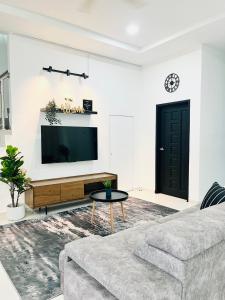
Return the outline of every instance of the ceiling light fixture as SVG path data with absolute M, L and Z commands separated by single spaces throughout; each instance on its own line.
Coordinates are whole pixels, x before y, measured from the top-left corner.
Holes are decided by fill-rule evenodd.
M 139 26 L 135 24 L 131 24 L 127 26 L 126 31 L 129 35 L 136 35 L 139 31 Z

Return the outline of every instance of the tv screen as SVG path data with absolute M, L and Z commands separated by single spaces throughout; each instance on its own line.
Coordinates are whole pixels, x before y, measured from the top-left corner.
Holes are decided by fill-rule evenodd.
M 93 160 L 98 160 L 97 141 L 97 127 L 78 127 L 56 126 L 41 126 L 41 133 L 42 155 L 42 164 L 52 163 L 71 162 Z

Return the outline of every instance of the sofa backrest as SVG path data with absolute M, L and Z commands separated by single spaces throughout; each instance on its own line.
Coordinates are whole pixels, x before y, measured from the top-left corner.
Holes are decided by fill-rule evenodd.
M 225 292 L 224 288 L 225 276 L 225 203 L 205 209 L 182 217 L 178 217 L 165 223 L 159 224 L 151 228 L 146 232 L 145 239 L 135 250 L 135 254 L 181 281 L 183 286 L 184 299 L 225 299 L 225 298 L 217 298 L 216 293 L 221 297 L 220 293 Z M 205 295 L 213 295 L 214 298 L 209 298 Z

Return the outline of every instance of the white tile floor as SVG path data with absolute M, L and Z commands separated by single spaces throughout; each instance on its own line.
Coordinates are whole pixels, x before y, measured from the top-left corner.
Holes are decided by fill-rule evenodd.
M 130 196 L 149 201 L 169 207 L 179 210 L 182 210 L 196 204 L 195 202 L 186 202 L 185 200 L 165 195 L 161 194 L 155 194 L 151 191 L 147 190 L 137 190 L 130 192 Z M 0 290 L 1 292 L 0 299 L 5 300 L 19 300 L 20 298 L 17 292 L 9 278 L 3 267 L 0 262 Z M 71 209 L 76 206 L 71 206 L 57 207 L 53 208 L 49 210 L 49 215 L 54 214 L 60 211 Z M 45 216 L 44 212 L 42 213 L 33 212 L 29 211 L 26 216 L 26 219 L 37 218 L 41 218 Z M 0 225 L 3 225 L 9 223 L 6 218 L 5 214 L 1 213 L 0 216 Z M 59 296 L 53 299 L 56 300 L 63 300 L 63 296 Z
M 165 206 L 179 210 L 183 210 L 196 204 L 198 204 L 195 202 L 188 202 L 185 200 L 179 198 L 173 197 L 167 195 L 161 194 L 156 194 L 153 192 L 149 190 L 135 190 L 131 192 L 130 191 L 130 196 L 142 199 L 148 201 L 152 202 Z

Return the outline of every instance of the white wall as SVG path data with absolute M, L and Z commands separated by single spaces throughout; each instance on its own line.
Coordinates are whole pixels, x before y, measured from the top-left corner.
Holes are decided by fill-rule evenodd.
M 138 104 L 141 118 L 140 117 L 138 126 L 139 130 L 139 140 L 138 145 L 139 169 L 138 173 L 139 185 L 154 190 L 155 188 L 155 139 L 156 117 L 156 104 L 157 104 L 190 99 L 190 150 L 189 191 L 189 197 L 190 201 L 198 201 L 199 195 L 198 185 L 199 179 L 199 157 L 200 121 L 201 83 L 201 50 L 199 50 L 184 56 L 153 66 L 146 67 L 143 71 L 143 91 L 144 95 L 142 99 Z M 171 73 L 177 73 L 180 77 L 180 85 L 177 91 L 171 94 L 167 92 L 164 87 L 165 78 Z
M 140 69 L 129 65 L 117 63 L 112 61 L 94 57 L 88 58 L 86 54 L 82 54 L 69 49 L 30 39 L 18 36 L 12 35 L 9 41 L 11 84 L 12 122 L 12 136 L 5 137 L 7 144 L 12 144 L 20 148 L 25 159 L 25 166 L 29 175 L 33 180 L 83 174 L 88 173 L 105 171 L 109 171 L 109 114 L 118 114 L 135 116 L 135 106 L 140 98 Z M 40 124 L 47 124 L 43 113 L 40 113 L 40 108 L 44 107 L 53 97 L 58 105 L 63 102 L 65 97 L 72 97 L 75 101 L 75 105 L 82 105 L 82 99 L 93 99 L 94 110 L 98 110 L 98 115 L 89 116 L 69 115 L 60 115 L 62 121 L 62 125 L 79 126 L 97 126 L 99 130 L 99 157 L 98 161 L 41 165 L 41 147 Z M 61 70 L 71 69 L 70 70 L 78 73 L 87 72 L 91 77 L 87 80 L 71 77 L 54 73 L 49 73 L 42 71 L 42 67 L 50 65 Z M 5 205 L 9 200 L 8 192 L 2 184 L 0 186 L 0 210 L 4 210 Z
M 218 181 L 221 185 L 225 185 L 225 54 L 217 50 L 204 46 L 202 53 L 202 90 L 201 113 L 201 135 L 200 158 L 200 194 L 202 198 L 214 181 Z
M 138 186 L 149 189 L 155 190 L 155 140 L 156 108 L 157 104 L 190 99 L 191 106 L 190 119 L 190 157 L 189 180 L 189 201 L 199 201 L 213 180 L 219 180 L 222 184 L 225 182 L 224 169 L 225 138 L 223 122 L 225 111 L 225 58 L 222 54 L 207 47 L 169 61 L 153 66 L 147 66 L 142 70 L 132 66 L 92 56 L 88 59 L 87 55 L 62 47 L 18 36 L 12 35 L 9 41 L 10 71 L 11 75 L 12 135 L 6 137 L 6 143 L 18 146 L 21 150 L 25 158 L 25 167 L 33 180 L 82 174 L 95 172 L 110 171 L 109 164 L 109 114 L 135 116 L 134 145 L 134 187 Z M 97 126 L 99 130 L 99 160 L 95 161 L 61 164 L 41 165 L 41 147 L 40 124 L 47 124 L 39 108 L 46 106 L 48 101 L 54 98 L 59 106 L 63 101 L 65 97 L 72 97 L 75 101 L 75 105 L 82 105 L 82 98 L 93 99 L 94 109 L 98 111 L 98 115 L 91 116 L 61 115 L 62 125 L 80 126 Z M 80 73 L 85 72 L 90 75 L 90 79 L 85 80 L 42 71 L 42 67 L 51 65 L 59 69 L 68 69 Z M 180 75 L 180 86 L 175 93 L 170 94 L 165 91 L 164 84 L 166 76 L 173 72 Z M 9 195 L 6 187 L 0 183 L 0 210 L 4 210 L 5 205 L 9 202 Z M 0 154 L 5 150 L 0 147 Z
M 0 75 L 4 72 L 8 70 L 8 64 L 7 47 L 7 36 L 2 34 L 0 34 Z

